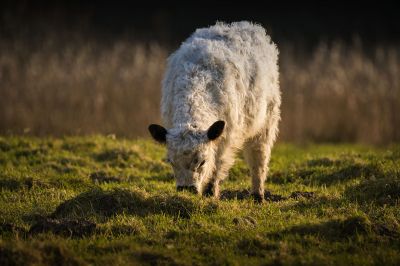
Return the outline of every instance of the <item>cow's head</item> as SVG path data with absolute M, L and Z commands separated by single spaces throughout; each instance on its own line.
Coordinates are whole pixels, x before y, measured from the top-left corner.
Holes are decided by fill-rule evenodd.
M 172 165 L 176 180 L 176 185 L 178 190 L 182 190 L 186 189 L 200 194 L 205 183 L 211 176 L 215 168 L 215 158 L 216 148 L 215 141 L 220 137 L 223 132 L 225 125 L 225 121 L 217 121 L 211 125 L 208 129 L 202 130 L 190 125 L 182 127 L 167 129 L 159 125 L 153 124 L 148 128 L 153 138 L 160 143 L 166 144 L 168 150 L 167 157 L 167 161 Z

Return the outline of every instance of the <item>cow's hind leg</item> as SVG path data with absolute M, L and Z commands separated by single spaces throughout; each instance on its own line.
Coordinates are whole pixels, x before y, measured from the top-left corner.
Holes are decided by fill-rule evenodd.
M 268 119 L 266 125 L 266 129 L 257 136 L 247 141 L 244 147 L 244 157 L 250 169 L 250 173 L 252 178 L 252 195 L 257 202 L 262 202 L 264 198 L 264 184 L 269 170 L 268 165 L 271 154 L 271 150 L 275 142 L 278 131 L 278 125 L 280 118 L 280 112 L 279 108 L 280 104 L 280 97 L 277 97 L 275 100 L 271 101 L 267 112 Z

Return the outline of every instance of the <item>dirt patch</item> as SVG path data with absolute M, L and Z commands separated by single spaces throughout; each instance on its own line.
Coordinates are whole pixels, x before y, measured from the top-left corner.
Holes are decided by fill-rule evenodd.
M 115 176 L 109 175 L 106 172 L 102 171 L 98 171 L 100 172 L 95 172 L 90 174 L 90 179 L 95 183 L 102 183 L 117 182 L 117 183 L 121 182 L 121 179 Z
M 310 192 L 294 191 L 296 192 L 292 192 L 290 196 L 289 197 L 289 198 L 298 199 L 304 198 L 309 199 L 315 198 L 316 195 L 315 192 Z
M 235 225 L 242 226 L 246 226 L 255 227 L 257 225 L 257 221 L 252 217 L 250 216 L 246 216 L 244 217 L 235 217 L 232 221 Z
M 92 222 L 85 220 L 80 220 L 58 219 L 53 219 L 47 218 L 39 221 L 30 228 L 29 234 L 34 235 L 40 233 L 51 232 L 57 235 L 60 235 L 68 237 L 80 237 L 89 236 L 94 233 L 96 228 L 96 224 Z
M 286 200 L 287 198 L 283 196 L 277 194 L 273 194 L 269 191 L 265 191 L 264 194 L 264 199 L 268 201 L 274 202 L 283 201 L 281 200 Z
M 245 190 L 225 190 L 221 192 L 220 199 L 223 200 L 231 200 L 235 199 L 242 200 L 249 198 L 251 194 L 249 190 L 243 189 Z
M 391 226 L 386 224 L 379 223 L 373 225 L 372 228 L 375 233 L 381 236 L 388 237 L 389 239 L 398 240 L 400 239 L 400 232 L 398 226 L 396 229 L 395 226 Z

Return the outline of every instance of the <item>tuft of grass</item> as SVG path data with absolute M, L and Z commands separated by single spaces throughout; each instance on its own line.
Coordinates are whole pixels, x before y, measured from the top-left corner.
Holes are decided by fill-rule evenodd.
M 214 205 L 208 205 L 204 207 L 189 198 L 178 195 L 170 195 L 160 192 L 161 195 L 157 195 L 150 197 L 143 191 L 114 188 L 108 192 L 101 189 L 91 190 L 81 194 L 74 198 L 64 202 L 57 207 L 51 217 L 89 217 L 93 216 L 102 217 L 107 217 L 122 213 L 142 216 L 146 216 L 152 214 L 163 214 L 186 218 L 190 218 L 191 214 L 202 209 L 212 211 L 216 208 Z
M 163 162 L 166 148 L 147 140 L 131 140 L 100 136 L 52 138 L 35 138 L 19 136 L 0 137 L 0 265 L 7 265 L 94 265 L 194 265 L 244 265 L 343 264 L 366 265 L 380 264 L 395 265 L 400 264 L 400 209 L 399 194 L 400 159 L 398 144 L 379 148 L 360 145 L 297 145 L 280 143 L 273 149 L 269 177 L 266 182 L 265 204 L 255 204 L 250 196 L 251 180 L 247 168 L 240 155 L 229 176 L 221 185 L 221 199 L 217 201 L 213 199 L 176 191 L 171 167 Z

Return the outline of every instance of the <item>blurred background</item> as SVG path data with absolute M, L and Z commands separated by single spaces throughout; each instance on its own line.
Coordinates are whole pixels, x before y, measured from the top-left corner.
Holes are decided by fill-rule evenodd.
M 115 134 L 119 137 L 148 137 L 147 128 L 148 124 L 160 121 L 159 107 L 161 82 L 167 57 L 197 28 L 213 25 L 217 21 L 230 22 L 244 20 L 255 22 L 264 26 L 280 50 L 280 78 L 282 93 L 282 115 L 280 141 L 305 142 L 356 142 L 374 144 L 386 144 L 400 141 L 400 21 L 396 4 L 388 2 L 354 4 L 329 2 L 292 4 L 268 2 L 255 4 L 250 2 L 235 4 L 227 2 L 216 3 L 200 1 L 186 4 L 149 2 L 141 5 L 123 1 L 0 1 L 0 134 L 28 134 L 37 136 L 82 134 Z

